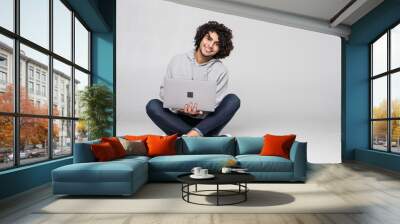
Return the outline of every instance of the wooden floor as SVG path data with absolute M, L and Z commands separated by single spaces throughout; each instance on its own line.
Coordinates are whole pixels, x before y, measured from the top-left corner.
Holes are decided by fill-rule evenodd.
M 359 223 L 400 224 L 400 174 L 391 172 L 357 163 L 343 163 L 345 164 L 310 165 L 308 183 L 316 183 L 335 193 L 346 201 L 361 201 L 366 204 L 361 213 L 353 214 L 242 214 L 129 214 L 38 214 L 32 213 L 36 208 L 54 199 L 49 184 L 0 202 L 0 223 L 26 223 L 30 224 L 71 223 L 77 224 L 82 223 L 87 224 L 91 223 L 120 224 L 148 224 L 167 223 L 174 224 L 185 223 L 212 224 L 227 223 L 231 224 L 276 223 L 302 223 L 306 224 L 319 223 Z

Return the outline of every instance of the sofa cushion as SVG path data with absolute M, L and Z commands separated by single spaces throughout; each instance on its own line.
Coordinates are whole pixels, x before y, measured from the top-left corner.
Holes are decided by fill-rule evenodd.
M 241 168 L 247 168 L 249 172 L 292 172 L 293 170 L 293 165 L 292 161 L 289 160 L 282 157 L 274 156 L 270 156 L 250 155 L 239 155 L 235 157 L 238 161 Z
M 91 150 L 91 145 L 93 144 L 97 144 L 101 143 L 100 139 L 96 139 L 98 140 L 94 140 L 85 142 L 76 142 L 74 146 L 73 161 L 75 163 L 93 162 L 97 160 L 96 159 L 92 151 Z
M 184 155 L 164 156 L 154 157 L 149 160 L 149 170 L 153 172 L 156 171 L 160 171 L 167 172 L 171 171 L 178 172 L 190 172 L 193 167 L 202 167 L 208 169 L 213 172 L 219 171 L 227 162 L 227 161 L 231 159 L 236 159 L 230 155 L 223 155 L 209 154 L 207 155 Z
M 53 181 L 62 182 L 128 182 L 132 181 L 133 173 L 141 173 L 147 176 L 147 164 L 145 161 L 138 159 L 120 159 L 122 160 L 117 160 L 105 162 L 101 162 L 81 163 L 72 164 L 60 167 L 52 171 Z
M 235 151 L 235 146 L 234 137 L 182 137 L 182 154 L 188 155 L 211 154 L 219 154 L 234 155 Z
M 263 145 L 263 137 L 236 137 L 236 143 L 237 141 L 236 148 L 236 155 L 253 154 L 259 154 Z

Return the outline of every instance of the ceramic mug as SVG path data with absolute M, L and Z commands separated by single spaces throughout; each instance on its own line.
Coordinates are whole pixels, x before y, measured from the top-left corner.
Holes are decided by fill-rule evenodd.
M 208 169 L 201 169 L 200 172 L 200 176 L 207 176 L 208 174 Z
M 202 167 L 196 167 L 192 168 L 191 172 L 195 175 L 199 176 L 200 174 L 201 176 L 200 172 L 202 169 Z
M 229 173 L 233 170 L 231 168 L 227 167 L 222 167 L 222 168 L 221 172 L 224 173 Z

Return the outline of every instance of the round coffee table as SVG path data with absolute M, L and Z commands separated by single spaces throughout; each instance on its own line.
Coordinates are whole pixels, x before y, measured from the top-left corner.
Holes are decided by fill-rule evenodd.
M 253 175 L 246 173 L 226 173 L 228 174 L 217 173 L 213 174 L 215 177 L 211 179 L 195 179 L 190 177 L 191 173 L 186 174 L 178 175 L 177 180 L 182 183 L 181 192 L 182 190 L 182 199 L 187 202 L 190 203 L 202 205 L 217 205 L 217 206 L 238 204 L 247 200 L 247 193 L 249 190 L 246 184 L 255 180 L 255 177 Z M 207 204 L 197 203 L 189 200 L 191 195 L 197 196 L 212 197 L 216 197 L 216 204 Z M 221 197 L 228 197 L 231 196 L 241 196 L 240 200 L 229 203 L 220 203 Z M 216 190 L 198 190 L 196 185 L 216 185 Z M 238 186 L 238 190 L 228 190 L 220 189 L 220 185 L 234 185 Z M 190 186 L 195 185 L 195 191 L 190 191 Z M 217 194 L 206 194 L 203 192 L 214 192 Z

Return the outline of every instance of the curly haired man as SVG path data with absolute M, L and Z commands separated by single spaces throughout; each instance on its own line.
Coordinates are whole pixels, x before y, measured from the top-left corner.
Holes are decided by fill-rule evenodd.
M 231 119 L 240 107 L 240 100 L 234 93 L 227 94 L 229 76 L 226 68 L 220 59 L 226 58 L 234 48 L 232 42 L 232 31 L 223 24 L 214 21 L 210 21 L 198 27 L 194 40 L 195 44 L 195 48 L 185 53 L 174 56 L 169 63 L 167 70 L 166 77 L 172 79 L 180 79 L 182 78 L 196 80 L 213 80 L 217 83 L 216 102 L 216 107 L 214 112 L 208 112 L 197 110 L 196 105 L 187 103 L 183 109 L 171 108 L 163 108 L 165 76 L 161 84 L 159 96 L 161 100 L 157 99 L 151 99 L 146 106 L 146 111 L 151 120 L 168 135 L 175 134 L 193 137 L 200 136 L 218 136 L 220 132 Z

